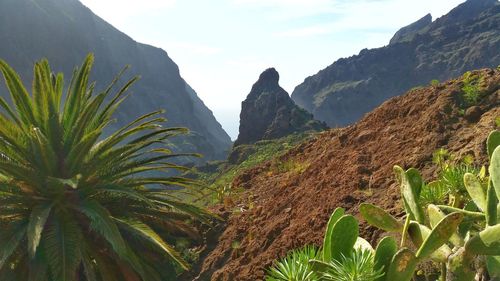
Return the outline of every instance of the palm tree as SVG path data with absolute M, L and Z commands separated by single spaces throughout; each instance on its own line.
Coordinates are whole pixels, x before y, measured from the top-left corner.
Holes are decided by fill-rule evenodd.
M 63 98 L 63 74 L 53 75 L 47 61 L 43 60 L 35 64 L 31 96 L 26 90 L 17 74 L 5 62 L 0 60 L 0 68 L 11 97 L 11 104 L 0 98 L 0 280 L 57 281 L 136 281 L 175 280 L 176 269 L 189 267 L 169 242 L 175 241 L 176 235 L 196 235 L 188 220 L 207 222 L 212 218 L 211 214 L 201 208 L 176 200 L 171 194 L 172 186 L 189 186 L 193 183 L 184 178 L 168 176 L 164 170 L 183 168 L 169 162 L 178 155 L 163 147 L 169 137 L 185 132 L 185 128 L 164 128 L 158 124 L 165 120 L 159 116 L 163 112 L 153 112 L 142 116 L 106 137 L 102 133 L 112 122 L 112 115 L 126 97 L 126 91 L 138 78 L 133 78 L 114 94 L 112 90 L 117 78 L 102 92 L 94 95 L 94 84 L 89 84 L 89 75 L 94 57 L 90 54 L 76 71 Z

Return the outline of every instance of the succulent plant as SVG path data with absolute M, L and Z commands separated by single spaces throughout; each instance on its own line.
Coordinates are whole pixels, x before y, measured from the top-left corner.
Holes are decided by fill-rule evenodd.
M 311 260 L 310 263 L 313 268 L 323 278 L 319 280 L 358 280 L 383 281 L 395 280 L 406 281 L 410 280 L 414 270 L 413 261 L 409 261 L 407 253 L 408 249 L 398 252 L 396 241 L 390 236 L 381 239 L 375 250 L 372 247 L 369 242 L 358 236 L 359 230 L 358 222 L 353 216 L 344 214 L 344 209 L 338 207 L 330 217 L 325 234 L 323 248 L 323 260 Z M 396 231 L 400 231 L 404 226 L 382 209 L 371 205 L 362 205 L 360 208 L 363 213 L 372 215 L 373 221 L 379 223 L 389 230 Z M 402 265 L 406 269 L 401 269 Z M 391 277 L 388 277 L 391 271 Z
M 374 269 L 374 259 L 373 252 L 368 249 L 357 248 L 348 256 L 343 256 L 338 260 L 334 260 L 326 264 L 325 265 L 321 272 L 321 280 L 330 281 L 374 281 L 383 276 L 381 269 Z
M 313 246 L 305 246 L 305 247 L 291 251 L 282 259 L 274 263 L 274 264 L 268 271 L 266 281 L 313 281 L 318 280 L 316 275 L 309 264 L 309 260 L 318 257 L 319 253 L 318 249 Z
M 463 178 L 464 185 L 470 198 L 471 202 L 462 208 L 455 206 L 442 205 L 422 204 L 420 194 L 423 183 L 418 171 L 411 169 L 405 171 L 399 166 L 394 167 L 396 177 L 401 186 L 402 201 L 407 215 L 402 229 L 401 222 L 379 207 L 364 202 L 360 207 L 360 212 L 367 222 L 381 229 L 391 232 L 402 232 L 402 245 L 404 245 L 404 239 L 408 236 L 417 249 L 416 253 L 404 248 L 398 251 L 389 265 L 385 280 L 409 280 L 417 263 L 430 259 L 443 264 L 442 281 L 471 281 L 486 268 L 490 278 L 500 278 L 500 224 L 498 224 L 500 211 L 500 132 L 496 131 L 490 134 L 487 141 L 487 150 L 490 158 L 488 187 L 486 187 L 478 176 L 471 173 L 466 173 Z M 403 268 L 403 260 L 406 266 Z M 422 211 L 426 208 L 427 212 Z
M 401 233 L 402 238 L 400 250 L 394 237 L 387 236 L 380 240 L 374 251 L 369 242 L 360 237 L 358 221 L 351 215 L 346 215 L 344 209 L 338 207 L 331 215 L 326 228 L 322 251 L 316 258 L 303 259 L 299 262 L 308 264 L 295 267 L 309 269 L 314 279 L 287 279 L 285 280 L 388 281 L 410 281 L 415 275 L 415 271 L 419 263 L 430 260 L 442 264 L 441 281 L 471 281 L 480 274 L 488 272 L 490 280 L 500 280 L 500 203 L 500 133 L 496 131 L 490 134 L 487 143 L 487 150 L 490 157 L 489 180 L 484 167 L 479 176 L 467 172 L 463 177 L 463 184 L 471 200 L 461 209 L 456 203 L 451 206 L 427 204 L 422 196 L 425 185 L 419 172 L 415 169 L 405 170 L 398 166 L 393 167 L 396 177 L 400 185 L 403 204 L 406 214 L 404 223 L 399 220 L 380 207 L 367 203 L 362 203 L 359 208 L 361 214 L 368 223 L 388 232 Z M 406 237 L 411 241 L 416 251 L 406 248 Z M 488 182 L 487 188 L 483 182 Z

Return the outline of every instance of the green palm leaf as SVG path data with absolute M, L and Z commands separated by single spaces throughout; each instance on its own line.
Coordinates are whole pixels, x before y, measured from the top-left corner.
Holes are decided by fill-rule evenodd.
M 137 220 L 125 220 L 114 218 L 119 224 L 121 228 L 150 242 L 156 245 L 167 254 L 181 265 L 184 269 L 188 269 L 190 267 L 175 250 L 169 245 L 152 229 L 147 225 Z
M 104 132 L 113 121 L 112 116 L 127 96 L 127 91 L 138 78 L 134 77 L 113 92 L 126 68 L 101 92 L 89 79 L 94 56 L 89 55 L 80 68 L 75 69 L 70 84 L 65 88 L 63 74 L 53 74 L 47 61 L 43 60 L 35 64 L 30 94 L 17 74 L 6 62 L 0 60 L 0 71 L 3 76 L 12 101 L 0 100 L 0 280 L 57 281 L 120 281 L 132 276 L 143 281 L 158 281 L 177 274 L 180 268 L 188 268 L 187 264 L 169 243 L 179 237 L 195 239 L 200 237 L 191 223 L 195 220 L 208 224 L 216 217 L 203 208 L 182 202 L 172 195 L 172 191 L 182 188 L 193 190 L 199 184 L 195 181 L 169 175 L 169 171 L 186 169 L 172 161 L 181 156 L 197 156 L 193 154 L 177 154 L 166 148 L 171 137 L 188 132 L 185 128 L 164 128 L 161 123 L 165 122 L 161 111 L 145 114 L 104 138 Z
M 28 246 L 28 250 L 31 257 L 35 256 L 37 248 L 40 242 L 42 232 L 51 210 L 53 205 L 51 204 L 41 204 L 34 207 L 31 214 L 27 230 Z

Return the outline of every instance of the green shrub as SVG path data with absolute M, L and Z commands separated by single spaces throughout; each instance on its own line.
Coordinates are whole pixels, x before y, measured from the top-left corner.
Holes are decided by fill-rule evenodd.
M 470 72 L 466 72 L 463 76 L 463 85 L 461 89 L 463 93 L 462 94 L 463 103 L 462 106 L 465 107 L 469 107 L 475 105 L 477 105 L 482 97 L 482 93 L 479 86 L 481 83 L 483 78 L 477 75 L 475 75 Z
M 320 251 L 315 246 L 306 246 L 303 248 L 291 251 L 286 257 L 276 262 L 268 271 L 266 281 L 311 281 L 318 280 L 316 273 L 312 270 L 312 266 L 309 264 L 309 260 L 312 260 L 316 258 L 320 255 Z
M 285 173 L 289 172 L 295 174 L 300 174 L 304 172 L 309 166 L 309 163 L 305 162 L 299 162 L 292 160 L 288 160 L 284 161 L 277 161 L 274 165 L 271 171 L 275 171 L 277 173 Z
M 432 79 L 434 80 L 431 80 L 430 84 L 432 85 L 430 86 L 434 86 L 434 87 L 439 85 L 440 83 L 440 81 L 436 79 Z
M 326 269 L 324 269 L 321 275 L 321 280 L 334 281 L 374 281 L 383 276 L 382 267 L 377 270 L 375 268 L 373 251 L 366 249 L 356 248 L 351 255 L 344 256 L 339 260 L 333 260 L 328 265 Z
M 444 149 L 438 149 L 433 154 L 433 161 L 438 167 L 438 175 L 436 180 L 422 186 L 422 192 L 421 196 L 424 204 L 449 204 L 456 207 L 465 205 L 470 199 L 466 190 L 463 179 L 465 174 L 468 173 L 478 174 L 479 173 L 478 169 L 473 166 L 473 159 L 471 156 L 467 156 L 457 162 L 454 156 Z
M 477 85 L 473 84 L 466 84 L 462 87 L 462 91 L 464 92 L 463 96 L 465 101 L 468 106 L 475 105 L 479 102 L 480 97 L 480 93 L 479 88 Z

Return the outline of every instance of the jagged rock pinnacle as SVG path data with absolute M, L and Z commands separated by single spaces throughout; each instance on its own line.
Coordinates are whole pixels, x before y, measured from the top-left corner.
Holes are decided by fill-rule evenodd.
M 247 97 L 242 103 L 242 109 L 240 115 L 240 122 L 239 135 L 234 145 L 237 146 L 241 144 L 250 144 L 260 140 L 279 138 L 295 132 L 299 132 L 313 130 L 321 130 L 327 128 L 324 124 L 314 120 L 312 114 L 298 107 L 292 100 L 287 92 L 279 86 L 279 73 L 273 68 L 269 68 L 260 75 L 258 80 L 253 86 L 251 91 Z

